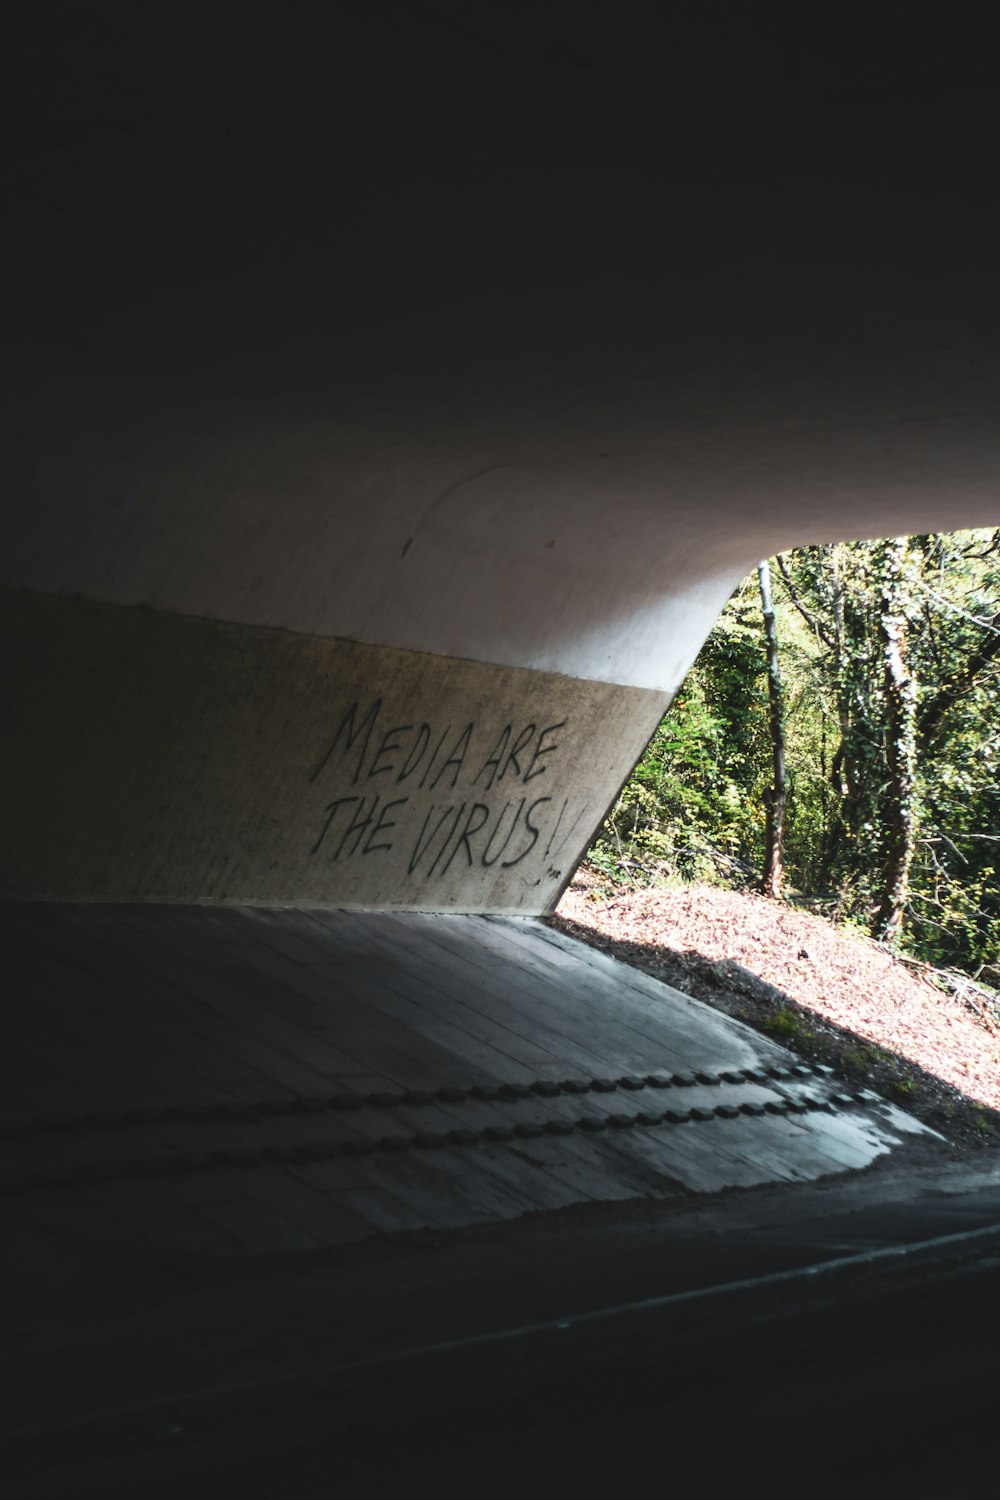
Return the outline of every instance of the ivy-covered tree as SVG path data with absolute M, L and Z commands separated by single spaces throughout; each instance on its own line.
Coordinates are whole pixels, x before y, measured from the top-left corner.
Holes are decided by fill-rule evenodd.
M 918 684 L 910 663 L 908 635 L 912 596 L 909 574 L 909 548 L 905 536 L 882 543 L 875 552 L 878 580 L 878 635 L 883 667 L 883 714 L 886 778 L 881 800 L 885 859 L 881 874 L 881 891 L 873 925 L 873 935 L 884 942 L 894 942 L 899 936 L 907 903 L 910 875 L 918 829 L 916 722 Z
M 780 647 L 787 784 L 782 861 L 791 887 L 869 925 L 884 941 L 900 942 L 918 957 L 1000 981 L 1000 609 L 1000 532 L 979 531 L 804 548 L 777 558 L 773 614 Z M 750 578 L 737 590 L 603 831 L 594 857 L 638 877 L 758 879 L 767 859 L 767 799 L 776 783 L 768 697 L 767 633 L 762 626 L 758 578 Z
M 764 789 L 764 800 L 766 809 L 764 863 L 760 887 L 762 893 L 778 898 L 782 895 L 784 881 L 783 858 L 783 835 L 787 796 L 786 754 L 784 724 L 784 697 L 776 621 L 772 595 L 770 566 L 768 560 L 761 560 L 757 570 L 766 645 L 768 692 L 768 715 L 773 771 L 773 783 Z

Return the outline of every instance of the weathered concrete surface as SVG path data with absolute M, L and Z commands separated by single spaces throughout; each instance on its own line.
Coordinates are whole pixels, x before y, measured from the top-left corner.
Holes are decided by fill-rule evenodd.
M 524 792 L 561 782 L 584 842 L 656 715 L 620 685 L 672 695 L 734 585 L 760 557 L 796 544 L 997 523 L 1000 378 L 992 53 L 964 25 L 921 33 L 877 0 L 826 25 L 796 6 L 769 25 L 749 6 L 432 4 L 226 5 L 20 3 L 0 93 L 11 119 L 7 376 L 0 455 L 9 509 L 0 557 L 3 585 L 243 625 L 274 628 L 457 660 L 462 692 L 423 699 L 420 672 L 381 724 L 465 725 L 497 693 L 496 733 L 522 719 L 498 666 L 611 685 L 525 706 L 524 725 L 576 724 L 598 757 L 591 772 L 566 740 Z M 454 904 L 535 910 L 559 885 L 535 859 L 552 830 L 499 882 L 457 854 L 414 894 L 389 869 L 399 850 L 340 855 L 321 880 L 315 819 L 344 789 L 300 796 L 323 718 L 291 710 L 293 682 L 315 700 L 313 665 L 270 680 L 248 647 L 214 677 L 215 649 L 175 673 L 166 650 L 151 680 L 135 625 L 124 625 L 120 691 L 92 665 L 86 629 L 57 662 L 40 648 L 48 626 L 15 639 L 18 681 L 34 660 L 40 679 L 21 704 L 8 765 L 18 812 L 14 889 L 59 893 Z M 489 801 L 456 781 L 457 805 Z
M 447 25 L 438 6 L 262 4 L 233 17 L 214 0 L 179 20 L 171 8 L 94 2 L 63 27 L 30 26 L 9 102 L 23 125 L 12 158 L 10 385 L 1 455 L 10 506 L 0 576 L 15 585 L 674 692 L 738 577 L 779 548 L 846 537 L 996 524 L 999 475 L 994 95 L 973 87 L 987 57 L 962 26 L 958 69 L 935 33 L 911 57 L 894 7 L 878 50 L 871 2 L 836 41 L 802 6 L 770 29 L 733 0 L 711 7 L 531 5 L 461 5 Z M 879 98 L 872 46 L 891 80 Z
M 2 891 L 10 897 L 307 902 L 332 906 L 540 912 L 554 901 L 665 707 L 663 693 L 345 641 L 23 592 L 3 595 L 4 634 L 16 648 L 5 652 L 4 702 L 13 732 L 3 736 L 4 838 Z
M 944 1144 L 930 1130 L 870 1093 L 856 1093 L 734 1020 L 577 941 L 524 918 L 113 904 L 7 903 L 0 907 L 0 946 L 19 983 L 0 1061 L 0 1197 L 8 1233 L 0 1250 L 0 1285 L 18 1272 L 37 1288 L 79 1257 L 76 1239 L 93 1248 L 169 1246 L 200 1255 L 263 1254 L 355 1242 L 382 1231 L 492 1223 L 575 1204 L 705 1194 L 778 1182 L 811 1182 Z

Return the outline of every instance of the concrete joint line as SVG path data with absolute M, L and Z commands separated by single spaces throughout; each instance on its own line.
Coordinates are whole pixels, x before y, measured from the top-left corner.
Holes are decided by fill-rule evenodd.
M 559 1137 L 575 1134 L 699 1124 L 763 1115 L 782 1116 L 819 1112 L 834 1113 L 834 1104 L 828 1099 L 806 1098 L 768 1100 L 765 1106 L 750 1101 L 738 1107 L 729 1104 L 658 1111 L 618 1112 L 569 1120 L 558 1118 L 501 1125 L 490 1124 L 479 1129 L 458 1128 L 443 1132 L 390 1133 L 374 1139 L 359 1137 L 336 1143 L 314 1142 L 241 1148 L 225 1148 L 111 1162 L 83 1162 L 64 1169 L 40 1169 L 0 1183 L 0 1192 L 9 1196 L 109 1182 L 131 1177 L 148 1178 L 191 1174 L 215 1169 L 250 1168 L 270 1164 L 288 1165 L 347 1157 L 354 1158 L 413 1150 L 436 1150 L 456 1146 L 490 1145 L 549 1135 Z M 865 1095 L 851 1096 L 850 1103 L 865 1102 Z
M 363 1095 L 337 1091 L 328 1095 L 157 1107 L 139 1107 L 123 1111 L 93 1111 L 80 1115 L 45 1114 L 22 1120 L 0 1120 L 0 1140 L 25 1141 L 44 1134 L 73 1133 L 90 1130 L 125 1130 L 152 1125 L 252 1122 L 276 1116 L 294 1116 L 326 1112 L 346 1112 L 364 1108 L 387 1110 L 473 1102 L 508 1102 L 592 1093 L 634 1092 L 706 1085 L 788 1082 L 814 1077 L 833 1079 L 833 1070 L 823 1065 L 797 1064 L 771 1067 L 624 1076 L 554 1081 L 540 1078 L 529 1083 L 459 1086 L 446 1085 L 435 1090 L 373 1091 Z M 837 1095 L 841 1102 L 853 1102 L 873 1096 L 861 1093 Z

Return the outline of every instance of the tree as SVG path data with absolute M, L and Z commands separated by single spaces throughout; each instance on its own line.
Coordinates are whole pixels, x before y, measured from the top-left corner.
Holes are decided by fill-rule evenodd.
M 603 848 L 610 863 L 625 861 L 637 879 L 660 875 L 746 881 L 775 875 L 775 832 L 779 834 L 778 878 L 930 962 L 1000 977 L 1000 532 L 984 530 L 796 549 L 775 559 L 775 576 L 751 575 L 735 593 L 606 825 Z M 761 606 L 782 646 L 777 698 L 768 660 L 768 624 L 760 631 Z M 780 720 L 784 785 L 776 755 L 775 725 Z M 774 585 L 768 609 L 761 583 Z
M 783 692 L 778 650 L 778 639 L 772 594 L 769 562 L 762 560 L 757 569 L 760 597 L 765 629 L 769 704 L 769 725 L 772 751 L 773 783 L 764 790 L 766 817 L 764 867 L 760 884 L 761 892 L 779 899 L 783 892 L 784 875 L 782 857 L 783 833 L 787 795 Z
M 873 925 L 873 937 L 890 944 L 898 938 L 905 911 L 918 824 L 916 733 L 917 683 L 909 664 L 907 646 L 907 608 L 910 602 L 907 589 L 908 547 L 905 536 L 881 544 L 876 552 L 881 580 L 878 622 L 878 632 L 883 659 L 885 751 L 888 779 L 884 795 L 884 819 L 886 826 L 886 856 L 883 869 L 881 894 Z

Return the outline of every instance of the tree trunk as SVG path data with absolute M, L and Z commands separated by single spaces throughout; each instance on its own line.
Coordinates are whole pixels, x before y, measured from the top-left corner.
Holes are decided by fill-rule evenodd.
M 758 564 L 758 575 L 767 649 L 770 733 L 771 737 L 774 782 L 764 793 L 766 810 L 765 855 L 764 868 L 759 888 L 762 893 L 777 898 L 782 897 L 784 878 L 782 852 L 784 818 L 787 798 L 782 682 L 780 673 L 775 615 L 772 598 L 769 563 L 765 560 Z
M 840 799 L 839 817 L 833 821 L 828 846 L 828 872 L 850 881 L 870 870 L 875 856 L 873 839 L 883 780 L 884 741 L 882 676 L 877 651 L 871 650 L 871 638 L 876 629 L 877 603 L 868 597 L 872 554 L 870 544 L 864 542 L 826 549 L 829 565 L 828 579 L 833 641 L 833 671 L 840 739 L 832 765 L 832 783 Z
M 880 604 L 879 637 L 882 650 L 886 709 L 886 757 L 889 779 L 886 821 L 886 857 L 881 900 L 873 923 L 873 937 L 888 944 L 898 937 L 902 924 L 917 830 L 916 765 L 916 723 L 917 683 L 907 663 L 907 631 L 905 582 L 907 538 L 897 538 L 882 544 L 882 594 Z

